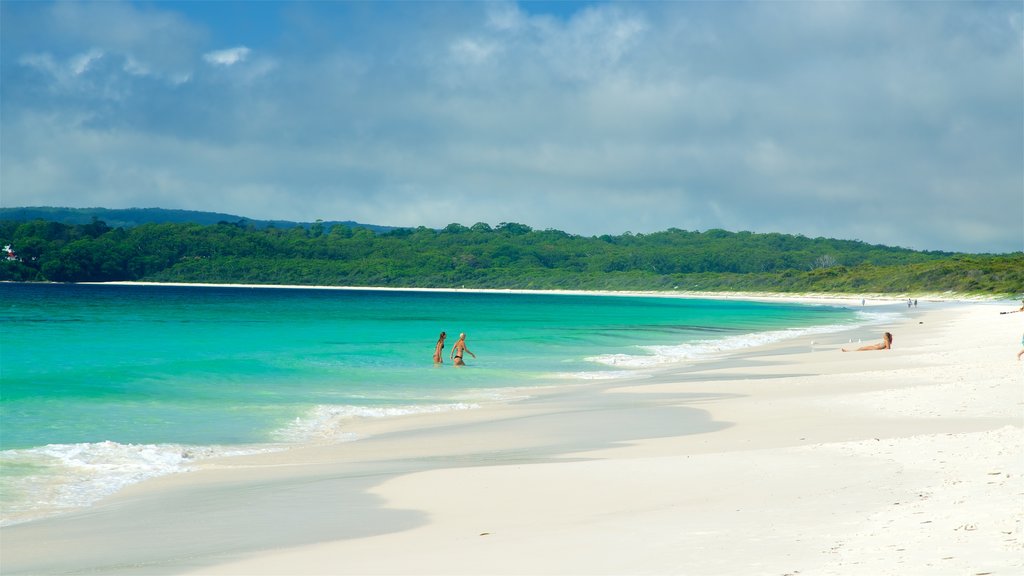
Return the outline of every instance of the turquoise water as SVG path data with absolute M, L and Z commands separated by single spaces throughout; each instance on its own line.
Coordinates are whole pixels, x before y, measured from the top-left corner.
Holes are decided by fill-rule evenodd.
M 508 389 L 617 377 L 816 330 L 827 331 L 864 322 L 857 312 L 842 308 L 746 302 L 637 297 L 446 292 L 146 286 L 1 284 L 0 289 L 0 473 L 3 520 L 9 522 L 53 508 L 85 504 L 145 477 L 181 470 L 197 458 L 296 442 L 350 440 L 345 424 L 358 417 L 387 417 L 416 412 L 469 409 L 504 395 Z M 470 351 L 465 368 L 453 368 L 447 356 L 459 332 L 466 332 Z M 444 366 L 434 367 L 431 357 L 439 331 L 449 334 Z

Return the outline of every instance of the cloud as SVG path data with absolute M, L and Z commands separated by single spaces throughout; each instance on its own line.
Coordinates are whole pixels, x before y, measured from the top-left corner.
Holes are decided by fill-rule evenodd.
M 407 226 L 509 221 L 585 234 L 656 231 L 672 227 L 792 232 L 932 249 L 1009 251 L 1024 248 L 1024 74 L 1020 6 L 1012 3 L 639 3 L 557 4 L 558 13 L 538 13 L 546 5 L 505 3 L 290 3 L 267 5 L 269 35 L 246 32 L 260 27 L 203 19 L 208 7 L 107 3 L 2 3 L 2 162 L 3 205 L 144 205 L 217 210 L 255 218 L 334 219 Z
M 57 63 L 52 55 L 48 53 L 33 53 L 31 54 L 26 54 L 19 58 L 19 63 L 23 65 L 28 66 L 49 74 L 55 77 L 59 77 L 64 75 L 64 70 L 62 66 Z
M 104 56 L 103 51 L 94 48 L 82 53 L 73 55 L 64 62 L 59 62 L 51 53 L 36 53 L 23 55 L 19 60 L 20 65 L 31 67 L 48 75 L 61 84 L 69 84 L 77 77 L 84 75 L 92 68 L 94 63 Z
M 51 4 L 40 4 L 39 10 L 45 15 L 45 23 L 34 31 L 38 36 L 38 43 L 51 47 L 56 51 L 83 44 L 130 62 L 134 71 L 146 70 L 148 75 L 171 78 L 191 73 L 195 51 L 203 43 L 204 35 L 201 27 L 189 22 L 171 11 L 144 9 L 125 2 L 59 2 Z
M 251 51 L 250 49 L 244 46 L 237 47 L 209 52 L 203 55 L 203 59 L 208 63 L 215 66 L 221 66 L 228 67 L 239 63 L 245 61 Z
M 483 41 L 465 38 L 456 41 L 452 43 L 451 50 L 453 57 L 458 61 L 473 65 L 485 64 L 497 50 L 496 46 Z
M 97 49 L 93 49 L 83 54 L 80 54 L 72 58 L 70 62 L 70 68 L 72 73 L 77 76 L 81 75 L 89 70 L 92 63 L 103 56 L 103 52 Z

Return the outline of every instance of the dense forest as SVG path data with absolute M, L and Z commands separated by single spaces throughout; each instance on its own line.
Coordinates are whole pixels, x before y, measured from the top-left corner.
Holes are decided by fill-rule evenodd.
M 1015 296 L 1024 292 L 1024 253 L 981 255 L 915 251 L 860 242 L 771 233 L 671 230 L 648 234 L 585 237 L 554 230 L 536 230 L 519 223 L 450 225 L 443 229 L 405 228 L 376 231 L 364 227 L 319 222 L 295 227 L 257 226 L 244 221 L 210 224 L 158 223 L 113 227 L 96 218 L 84 225 L 42 220 L 0 220 L 0 244 L 12 247 L 0 266 L 0 280 L 72 282 L 137 280 L 142 281 L 360 286 L 639 290 L 701 290 L 919 294 L 945 292 Z
M 89 224 L 95 219 L 100 220 L 112 227 L 132 227 L 149 223 L 174 223 L 215 224 L 222 221 L 244 223 L 245 226 L 259 229 L 271 227 L 283 228 L 300 227 L 310 228 L 314 223 L 279 220 L 256 220 L 223 213 L 188 210 L 155 208 L 134 208 L 118 209 L 98 208 L 32 207 L 15 207 L 11 208 L 0 208 L 0 221 L 7 220 L 22 221 L 41 220 L 57 222 L 65 224 Z M 321 223 L 328 226 L 341 225 L 352 227 L 363 227 L 378 232 L 387 232 L 395 227 L 359 223 L 352 221 L 334 221 Z

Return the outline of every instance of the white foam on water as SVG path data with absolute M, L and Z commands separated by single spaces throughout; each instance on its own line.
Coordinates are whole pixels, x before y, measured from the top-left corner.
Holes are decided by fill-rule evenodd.
M 497 403 L 517 401 L 532 398 L 535 391 L 547 388 L 549 386 L 524 386 L 522 387 L 494 388 L 495 389 L 469 389 L 459 393 L 451 395 L 451 400 L 463 400 L 472 405 L 476 406 L 475 402 L 481 401 L 491 403 Z
M 0 507 L 0 525 L 8 525 L 49 516 L 75 508 L 86 507 L 131 485 L 148 479 L 193 470 L 200 461 L 211 458 L 248 455 L 288 449 L 286 444 L 269 444 L 256 447 L 196 446 L 173 444 L 128 444 L 106 441 L 97 443 L 55 444 L 34 448 L 5 450 L 0 453 L 2 499 Z M 479 408 L 477 404 L 461 402 L 447 404 L 392 406 L 320 405 L 311 410 L 307 416 L 298 419 L 276 434 L 278 440 L 288 444 L 313 441 L 351 441 L 360 438 L 345 429 L 354 418 L 381 418 Z
M 357 441 L 361 436 L 345 430 L 353 420 L 359 418 L 383 418 L 474 409 L 479 408 L 479 404 L 459 402 L 457 403 L 417 405 L 389 406 L 323 405 L 315 406 L 305 417 L 297 417 L 291 424 L 275 433 L 275 437 L 280 440 L 290 442 L 333 441 Z
M 837 324 L 748 333 L 717 339 L 707 339 L 675 345 L 663 345 L 637 346 L 644 353 L 638 354 L 610 354 L 587 357 L 587 361 L 621 368 L 646 369 L 690 361 L 705 359 L 748 348 L 770 344 L 786 340 L 810 335 L 834 333 L 862 326 L 885 323 L 901 316 L 897 313 L 873 312 L 857 312 L 859 321 L 851 324 Z
M 199 461 L 210 458 L 245 455 L 284 449 L 282 445 L 266 445 L 258 447 L 191 446 L 174 444 L 124 444 L 109 441 L 93 443 L 54 444 L 36 448 L 0 451 L 2 490 L 0 501 L 0 525 L 7 525 L 47 516 L 74 508 L 88 506 L 130 485 L 149 479 L 194 469 Z M 714 340 L 705 340 L 677 345 L 637 347 L 643 353 L 594 356 L 586 360 L 620 369 L 558 373 L 557 377 L 579 381 L 615 379 L 640 376 L 641 369 L 702 358 L 806 335 L 836 332 L 866 325 L 885 323 L 903 315 L 898 313 L 858 312 L 858 320 L 855 324 L 823 326 L 745 334 Z M 473 409 L 481 407 L 468 396 L 464 401 L 385 406 L 318 405 L 276 433 L 277 439 L 288 443 L 358 440 L 359 436 L 347 430 L 354 418 L 382 418 Z M 513 400 L 530 396 L 528 387 L 489 392 L 498 396 L 487 399 Z M 477 390 L 473 399 L 484 399 Z
M 607 370 L 603 371 L 560 372 L 552 375 L 553 378 L 579 380 L 612 380 L 641 377 L 646 375 L 639 371 L 633 370 Z
M 189 470 L 200 460 L 214 457 L 243 455 L 269 451 L 270 449 L 172 445 L 128 444 L 107 441 L 98 443 L 54 444 L 35 448 L 0 451 L 0 464 L 9 472 L 15 469 L 22 470 L 22 474 L 4 474 L 3 485 L 5 492 L 0 525 L 6 525 L 41 517 L 72 508 L 88 506 L 130 485 L 148 479 Z

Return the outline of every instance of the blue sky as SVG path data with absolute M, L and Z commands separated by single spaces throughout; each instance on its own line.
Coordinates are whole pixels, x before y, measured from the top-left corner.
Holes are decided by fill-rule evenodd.
M 0 202 L 1 206 L 158 207 L 218 211 L 253 218 L 346 220 L 404 226 L 516 222 L 586 235 L 719 228 L 833 237 L 925 249 L 999 253 L 1024 249 L 1024 17 L 1021 2 L 1 2 L 0 10 Z

